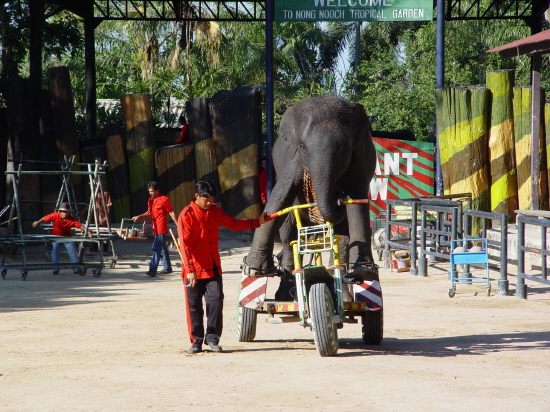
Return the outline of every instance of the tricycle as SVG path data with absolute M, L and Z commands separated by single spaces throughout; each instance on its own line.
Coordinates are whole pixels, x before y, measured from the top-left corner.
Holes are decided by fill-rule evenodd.
M 266 322 L 272 324 L 294 322 L 313 331 L 315 346 L 320 356 L 335 356 L 339 348 L 338 331 L 346 323 L 357 323 L 360 317 L 362 324 L 362 338 L 365 344 L 376 345 L 381 343 L 383 336 L 383 316 L 382 293 L 379 280 L 365 280 L 352 273 L 348 273 L 346 265 L 341 263 L 339 245 L 341 237 L 334 234 L 333 225 L 329 222 L 313 226 L 303 226 L 298 210 L 315 207 L 317 203 L 309 203 L 290 207 L 270 215 L 269 220 L 293 211 L 298 229 L 298 239 L 291 242 L 293 252 L 294 266 L 293 274 L 296 281 L 296 288 L 293 301 L 279 301 L 266 298 L 267 282 L 268 278 L 285 276 L 284 271 L 279 270 L 267 275 L 257 276 L 250 276 L 243 269 L 240 287 L 237 320 L 237 337 L 240 342 L 249 342 L 254 340 L 256 333 L 257 314 L 267 314 Z M 343 200 L 343 204 L 366 203 L 369 200 Z M 332 259 L 332 265 L 327 267 L 323 263 L 323 255 Z M 310 263 L 303 266 L 304 255 L 310 255 Z

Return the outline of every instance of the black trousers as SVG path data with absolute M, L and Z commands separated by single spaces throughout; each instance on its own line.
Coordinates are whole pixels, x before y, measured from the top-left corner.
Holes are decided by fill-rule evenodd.
M 203 342 L 210 342 L 218 344 L 223 330 L 223 288 L 222 279 L 216 267 L 213 278 L 203 279 L 198 279 L 195 287 L 185 287 L 186 311 L 189 336 L 192 343 L 196 345 L 202 345 Z M 202 304 L 203 297 L 205 302 L 206 314 L 207 319 L 206 326 L 206 335 L 203 321 L 204 315 L 203 302 Z M 189 283 L 185 279 L 184 284 Z

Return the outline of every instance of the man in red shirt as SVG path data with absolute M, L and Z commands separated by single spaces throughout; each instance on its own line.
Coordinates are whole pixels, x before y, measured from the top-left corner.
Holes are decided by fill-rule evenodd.
M 182 127 L 180 131 L 180 137 L 176 140 L 175 144 L 188 144 L 190 141 L 188 126 L 186 119 L 184 115 L 180 115 L 179 121 Z
M 152 248 L 153 252 L 149 268 L 146 274 L 151 277 L 155 277 L 157 273 L 157 269 L 160 261 L 164 270 L 160 273 L 165 274 L 172 273 L 171 263 L 168 250 L 164 240 L 164 236 L 168 231 L 167 215 L 169 215 L 176 224 L 177 222 L 176 217 L 168 197 L 160 194 L 158 182 L 148 182 L 148 191 L 151 197 L 148 200 L 148 208 L 145 213 L 132 217 L 134 222 L 143 218 L 151 217 L 154 239 Z
M 33 222 L 31 226 L 35 227 L 42 222 L 53 222 L 53 226 L 51 234 L 56 236 L 71 237 L 73 227 L 83 232 L 85 230 L 80 222 L 70 215 L 70 211 L 67 203 L 62 203 L 60 207 L 56 209 L 56 212 L 45 216 L 38 220 Z M 52 261 L 55 265 L 59 264 L 59 248 L 61 243 L 63 243 L 69 256 L 71 263 L 78 264 L 78 259 L 74 242 L 53 242 L 51 256 Z M 79 268 L 73 268 L 73 272 L 76 274 L 80 273 Z M 59 274 L 59 268 L 55 268 L 53 274 Z
M 182 259 L 182 278 L 184 278 L 184 295 L 186 303 L 186 310 L 188 330 L 192 346 L 187 352 L 192 353 L 201 352 L 204 340 L 213 351 L 223 351 L 219 344 L 223 326 L 222 308 L 223 304 L 223 293 L 221 261 L 218 249 L 218 235 L 220 226 L 235 230 L 246 230 L 256 228 L 265 222 L 267 213 L 263 213 L 259 219 L 236 219 L 224 213 L 217 205 L 213 203 L 215 190 L 212 184 L 207 181 L 197 181 L 196 186 L 195 200 L 183 209 L 178 218 L 178 228 L 180 248 Z M 203 323 L 204 312 L 202 302 L 203 296 L 205 300 L 207 321 L 206 334 Z

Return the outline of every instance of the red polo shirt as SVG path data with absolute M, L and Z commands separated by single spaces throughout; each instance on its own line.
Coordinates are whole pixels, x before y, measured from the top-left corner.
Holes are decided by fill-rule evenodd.
M 214 276 L 214 266 L 216 266 L 221 276 L 221 262 L 218 247 L 219 226 L 222 226 L 232 230 L 246 230 L 260 227 L 259 219 L 236 219 L 226 214 L 217 205 L 212 204 L 209 210 L 204 210 L 193 201 L 190 205 L 184 208 L 178 218 L 178 233 L 183 260 L 182 277 L 185 278 L 187 273 L 195 272 L 198 279 L 210 278 Z
M 61 219 L 61 212 L 55 212 L 44 217 L 43 222 L 53 222 L 53 228 L 51 234 L 59 236 L 72 236 L 71 228 L 75 227 L 79 228 L 82 227 L 81 223 L 76 220 L 72 215 L 68 215 L 66 219 Z
M 152 220 L 153 235 L 162 234 L 168 233 L 168 222 L 167 218 L 169 213 L 173 211 L 172 206 L 168 197 L 163 195 L 160 195 L 156 197 L 150 197 L 148 200 L 148 212 L 150 213 Z

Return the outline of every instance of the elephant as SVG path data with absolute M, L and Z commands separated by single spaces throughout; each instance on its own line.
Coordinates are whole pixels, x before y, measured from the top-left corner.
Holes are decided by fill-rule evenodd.
M 375 173 L 376 155 L 370 132 L 372 127 L 362 104 L 352 104 L 341 98 L 330 95 L 309 97 L 296 105 L 290 106 L 284 114 L 280 124 L 278 137 L 273 147 L 272 154 L 277 180 L 265 208 L 265 212 L 272 213 L 296 204 L 308 203 L 304 191 L 304 178 L 310 177 L 321 218 L 334 224 L 335 233 L 345 236 L 350 241 L 342 251 L 341 262 L 349 264 L 346 276 L 352 276 L 366 280 L 378 280 L 378 268 L 374 263 L 371 247 L 369 209 L 369 204 L 342 204 L 338 201 L 347 197 L 354 199 L 366 199 L 370 181 Z M 284 245 L 280 267 L 288 276 L 282 276 L 280 288 L 275 295 L 276 300 L 293 300 L 288 292 L 291 287 L 293 277 L 291 273 L 294 267 L 291 248 L 289 242 L 295 239 L 297 231 L 293 214 L 276 218 L 263 225 L 255 231 L 250 250 L 244 261 L 243 270 L 250 276 L 266 276 L 276 271 L 273 256 L 274 244 L 277 230 Z M 303 225 L 314 224 L 305 210 L 300 213 Z

